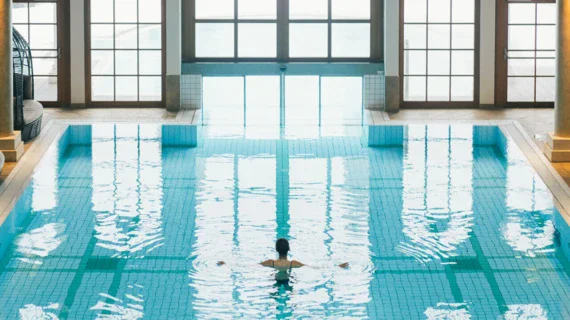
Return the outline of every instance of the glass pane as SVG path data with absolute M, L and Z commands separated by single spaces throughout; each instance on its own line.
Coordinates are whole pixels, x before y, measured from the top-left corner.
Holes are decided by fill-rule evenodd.
M 452 71 L 451 69 L 453 75 L 474 75 L 474 51 L 452 51 Z
M 91 22 L 96 23 L 106 23 L 113 22 L 113 15 L 111 14 L 113 11 L 113 0 L 98 0 L 94 1 L 91 1 L 91 11 L 90 9 Z
M 426 75 L 427 69 L 426 71 L 426 66 L 427 60 L 426 51 L 420 50 L 405 50 L 404 53 L 404 75 Z
M 115 0 L 115 22 L 122 23 L 136 23 L 138 19 L 137 18 L 137 0 Z
M 109 24 L 110 25 L 91 25 L 91 48 L 96 49 L 113 49 L 113 25 Z
M 56 3 L 29 3 L 30 13 L 30 23 L 57 23 L 57 7 Z
M 414 23 L 423 22 L 427 22 L 427 0 L 402 0 L 405 1 L 404 10 L 404 22 Z
M 57 36 L 56 25 L 30 25 L 30 45 L 32 49 L 57 49 Z
M 244 125 L 244 81 L 243 77 L 203 77 L 203 105 L 204 119 L 207 124 L 227 124 Z M 224 88 L 224 95 L 220 94 L 220 88 Z
M 371 5 L 370 0 L 332 0 L 332 19 L 361 19 L 370 20 L 370 15 Z
M 161 38 L 161 34 L 162 30 L 161 25 L 149 25 L 139 24 L 139 49 L 161 49 L 162 47 Z
M 313 0 L 309 1 L 305 0 L 289 0 L 289 13 L 290 19 L 328 19 L 328 0 Z
M 279 76 L 247 76 L 246 81 L 246 125 L 279 125 L 280 121 L 280 87 L 281 85 Z
M 114 101 L 114 77 L 92 77 L 92 101 Z
M 556 4 L 554 3 L 546 3 L 544 4 L 537 4 L 537 23 L 540 24 L 556 24 L 557 19 L 556 16 Z
M 230 23 L 196 23 L 196 57 L 234 57 L 234 25 Z
M 508 53 L 508 57 L 511 58 L 534 58 L 535 56 L 535 51 L 509 51 Z
M 321 117 L 323 125 L 352 123 L 360 123 L 362 118 L 363 98 L 363 81 L 362 77 L 321 77 L 321 100 L 322 106 Z
M 450 101 L 449 93 L 450 95 L 450 77 L 428 77 L 428 101 Z
M 91 74 L 96 75 L 112 75 L 114 72 L 114 58 L 113 51 L 107 50 L 109 51 L 102 51 L 98 50 L 96 51 L 92 51 L 91 54 L 92 65 L 91 66 Z
M 33 50 L 32 52 L 32 56 L 35 58 L 56 58 L 57 56 L 57 51 L 55 50 L 43 51 L 37 50 Z
M 413 24 L 413 25 L 408 24 L 404 26 L 404 49 L 423 49 L 427 48 L 427 38 L 426 25 L 417 25 Z
M 139 74 L 144 75 L 160 75 L 162 71 L 162 51 L 139 51 L 139 57 L 140 61 L 139 66 Z
M 450 0 L 429 0 L 428 3 L 429 4 L 428 9 L 428 22 L 433 23 L 447 23 L 451 22 L 451 4 Z
M 555 59 L 537 59 L 536 62 L 536 75 L 539 76 L 555 76 Z
M 347 24 L 337 23 L 332 23 L 332 57 L 345 57 L 366 58 L 370 57 L 370 24 L 368 23 Z
M 451 77 L 451 101 L 474 101 L 474 77 Z
M 196 5 L 196 19 L 234 19 L 234 0 L 196 0 L 195 7 Z
M 162 7 L 161 0 L 138 0 L 139 4 L 138 3 L 139 15 L 139 23 L 162 23 Z
M 541 58 L 555 58 L 555 51 L 537 51 L 536 53 L 536 57 Z
M 556 50 L 556 26 L 537 26 L 537 50 Z
M 119 50 L 115 51 L 116 65 L 116 74 L 121 75 L 136 75 L 137 73 L 138 62 L 137 51 L 132 50 L 126 51 Z
M 286 125 L 311 124 L 318 124 L 319 112 L 319 76 L 286 76 L 285 81 L 285 101 L 286 105 L 285 110 Z
M 127 25 L 115 25 L 115 45 L 117 49 L 136 49 L 138 40 L 137 35 L 137 24 L 129 24 Z
M 116 97 L 116 101 L 138 101 L 138 77 L 134 76 L 135 77 L 116 77 L 116 86 L 117 90 Z
M 508 45 L 510 50 L 535 50 L 535 26 L 509 26 L 508 35 Z
M 34 77 L 34 98 L 39 101 L 58 101 L 58 82 L 57 77 Z
M 532 77 L 525 78 L 519 77 L 508 77 L 508 102 L 534 102 L 534 78 Z
M 12 8 L 12 21 L 14 24 L 19 23 L 28 23 L 28 4 L 26 3 L 13 3 Z
M 514 3 L 509 3 L 509 24 L 534 24 L 536 21 L 536 4 Z
M 276 19 L 277 15 L 277 4 L 276 0 L 238 0 L 238 19 Z
M 452 49 L 475 49 L 475 38 L 474 25 L 452 25 Z
M 290 38 L 289 47 L 289 54 L 291 58 L 300 57 L 328 57 L 328 26 L 326 23 L 322 24 L 308 23 L 291 23 L 289 26 L 289 34 Z
M 238 57 L 276 57 L 277 53 L 277 27 L 275 23 L 240 23 L 238 26 Z
M 537 77 L 536 80 L 536 102 L 553 102 L 555 99 L 555 77 Z
M 433 49 L 450 49 L 450 25 L 428 25 L 428 48 Z
M 419 76 L 404 76 L 404 101 L 426 101 L 426 76 L 417 77 Z
M 508 59 L 508 75 L 513 76 L 534 76 L 535 72 L 534 67 L 535 69 L 535 59 Z
M 162 77 L 139 77 L 139 101 L 162 101 Z
M 19 32 L 21 36 L 23 36 L 26 41 L 29 42 L 29 26 L 27 25 L 13 25 L 15 29 Z
M 452 22 L 457 23 L 475 23 L 475 0 L 452 0 Z
M 428 75 L 450 75 L 450 51 L 428 51 Z
M 34 75 L 46 76 L 48 75 L 52 76 L 56 76 L 57 74 L 57 59 L 55 58 L 33 58 Z

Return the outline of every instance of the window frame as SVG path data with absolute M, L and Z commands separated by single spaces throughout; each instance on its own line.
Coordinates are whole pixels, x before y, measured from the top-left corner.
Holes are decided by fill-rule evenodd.
M 239 0 L 234 0 L 234 17 L 230 19 L 196 19 L 196 0 L 182 0 L 182 55 L 184 63 L 193 63 L 226 62 L 230 63 L 251 62 L 269 62 L 286 63 L 305 62 L 326 63 L 343 62 L 374 63 L 383 62 L 384 56 L 384 4 L 384 0 L 370 0 L 370 20 L 348 19 L 332 19 L 332 0 L 328 0 L 328 19 L 289 19 L 289 0 L 276 0 L 277 10 L 276 19 L 238 19 L 238 12 Z M 276 23 L 277 31 L 276 39 L 277 53 L 276 57 L 268 58 L 256 58 L 238 57 L 239 40 L 238 35 L 238 23 Z M 311 57 L 289 57 L 289 24 L 296 23 L 326 23 L 328 27 L 328 57 Z M 225 58 L 201 57 L 196 56 L 196 23 L 232 23 L 234 27 L 234 56 Z M 370 23 L 370 56 L 365 58 L 351 57 L 342 58 L 338 57 L 332 57 L 332 24 Z
M 509 4 L 513 3 L 530 4 L 543 4 L 556 3 L 556 0 L 505 0 L 496 2 L 496 17 L 497 21 L 496 26 L 495 81 L 495 105 L 507 108 L 554 108 L 554 102 L 536 102 L 536 71 L 534 76 L 535 102 L 509 102 L 508 99 L 508 54 Z M 549 24 L 538 24 L 536 21 L 535 24 L 513 24 L 516 25 L 526 25 L 530 26 L 551 25 Z M 547 50 L 538 50 L 535 46 L 535 50 L 522 50 L 525 51 L 535 51 L 535 63 L 536 61 L 536 51 L 549 51 Z M 535 44 L 538 36 L 535 32 Z M 546 78 L 551 76 L 542 76 Z M 535 72 L 536 70 L 536 62 L 535 64 Z
M 44 50 L 47 51 L 55 51 L 56 53 L 58 73 L 56 77 L 58 82 L 57 96 L 57 100 L 53 101 L 39 101 L 43 106 L 48 108 L 59 107 L 71 104 L 70 77 L 71 77 L 70 64 L 70 39 L 68 35 L 70 10 L 68 1 L 62 0 L 13 0 L 13 4 L 20 3 L 25 3 L 29 4 L 36 3 L 56 3 L 57 10 L 56 25 L 57 40 L 56 42 L 57 48 L 54 50 Z M 43 25 L 46 23 L 31 23 L 29 21 L 25 25 Z M 16 25 L 24 25 L 19 23 L 13 23 Z M 37 49 L 40 51 L 45 51 L 42 49 Z M 32 49 L 33 54 L 34 49 Z
M 166 106 L 166 0 L 161 0 L 161 50 L 161 97 L 161 101 L 116 101 L 116 81 L 114 81 L 115 91 L 114 90 L 115 101 L 92 101 L 92 87 L 91 52 L 91 3 L 98 0 L 85 0 L 85 91 L 85 99 L 87 107 L 100 108 L 155 108 L 157 107 L 162 108 Z M 113 26 L 125 24 L 146 24 L 138 22 L 136 23 L 117 23 L 114 21 L 111 23 L 92 23 L 95 24 L 112 24 Z M 138 82 L 137 99 L 140 92 L 140 82 Z M 148 50 L 136 48 L 136 53 Z M 112 51 L 114 54 L 117 50 L 114 44 Z M 113 78 L 117 78 L 116 70 L 114 70 Z M 137 78 L 141 78 L 140 71 L 136 71 L 138 72 Z M 160 51 L 157 49 L 152 49 L 149 51 Z M 113 11 L 113 16 L 116 14 Z
M 478 108 L 480 104 L 480 21 L 481 7 L 480 0 L 474 0 L 474 11 L 475 16 L 473 24 L 474 28 L 474 47 L 473 51 L 474 55 L 473 78 L 474 82 L 473 87 L 473 101 L 451 101 L 451 95 L 449 101 L 428 101 L 427 93 L 428 89 L 426 80 L 426 101 L 404 101 L 404 56 L 405 52 L 404 47 L 404 32 L 406 23 L 404 23 L 405 5 L 406 0 L 400 0 L 399 27 L 399 63 L 400 107 L 414 109 L 414 108 L 429 109 L 454 108 Z M 451 30 L 453 25 L 463 25 L 466 23 L 455 23 L 450 19 L 450 23 L 430 23 L 426 21 L 426 31 L 429 25 L 444 25 L 448 24 L 450 27 L 450 39 L 452 38 L 452 34 Z M 450 52 L 450 64 L 451 62 L 451 54 L 455 51 L 467 51 L 464 49 L 453 49 L 450 42 L 450 49 L 435 49 L 436 51 L 447 50 Z M 428 60 L 427 55 L 430 50 L 426 45 L 426 79 L 427 75 Z M 429 14 L 429 0 L 427 0 L 426 14 Z M 450 77 L 450 93 L 451 91 L 451 79 L 453 76 L 450 69 L 449 79 Z M 452 11 L 450 11 L 450 16 L 452 15 Z

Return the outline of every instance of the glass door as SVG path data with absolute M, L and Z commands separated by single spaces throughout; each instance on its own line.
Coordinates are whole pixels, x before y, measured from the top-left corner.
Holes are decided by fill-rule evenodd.
M 64 15 L 64 1 L 33 1 L 15 0 L 13 4 L 13 26 L 30 44 L 33 59 L 35 99 L 41 102 L 44 106 L 53 107 L 68 103 L 70 99 L 68 85 L 68 37 L 61 36 L 66 26 Z
M 164 47 L 164 4 L 162 0 L 91 0 L 89 6 L 89 25 L 87 37 L 87 62 L 88 66 L 87 89 L 87 101 L 90 106 L 101 106 L 105 107 L 114 106 L 159 107 L 164 106 L 164 72 L 165 68 Z
M 555 95 L 555 61 L 556 39 L 556 3 L 552 0 L 533 0 L 526 3 L 518 1 L 512 1 L 500 4 L 498 12 L 499 24 L 502 28 L 498 31 L 497 74 L 497 104 L 509 107 L 553 107 Z

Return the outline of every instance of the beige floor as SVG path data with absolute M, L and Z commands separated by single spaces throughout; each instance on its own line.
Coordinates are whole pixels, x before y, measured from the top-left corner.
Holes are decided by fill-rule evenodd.
M 369 122 L 376 124 L 392 120 L 421 121 L 445 121 L 494 120 L 518 120 L 530 136 L 534 138 L 537 144 L 541 143 L 540 139 L 548 132 L 553 130 L 553 109 L 522 109 L 488 110 L 415 110 L 403 110 L 396 114 L 387 114 L 380 112 L 368 112 L 367 117 Z M 84 121 L 117 121 L 154 122 L 158 121 L 163 122 L 196 122 L 197 113 L 186 111 L 177 113 L 169 112 L 163 109 L 132 109 L 76 109 L 72 110 L 60 109 L 46 109 L 43 124 L 45 125 L 51 120 Z M 570 184 L 570 163 L 563 163 L 553 165 L 567 183 Z M 7 163 L 0 175 L 0 182 L 11 172 L 16 163 Z M 32 141 L 26 144 L 26 151 L 34 143 Z

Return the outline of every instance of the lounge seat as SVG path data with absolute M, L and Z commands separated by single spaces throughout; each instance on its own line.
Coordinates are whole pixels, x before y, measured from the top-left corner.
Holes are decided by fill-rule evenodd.
M 38 136 L 41 130 L 41 124 L 43 116 L 43 108 L 42 104 L 35 100 L 33 100 L 33 93 L 32 78 L 28 76 L 15 75 L 23 78 L 23 99 L 20 104 L 16 101 L 14 106 L 15 110 L 15 130 L 21 130 L 22 140 L 26 142 Z

